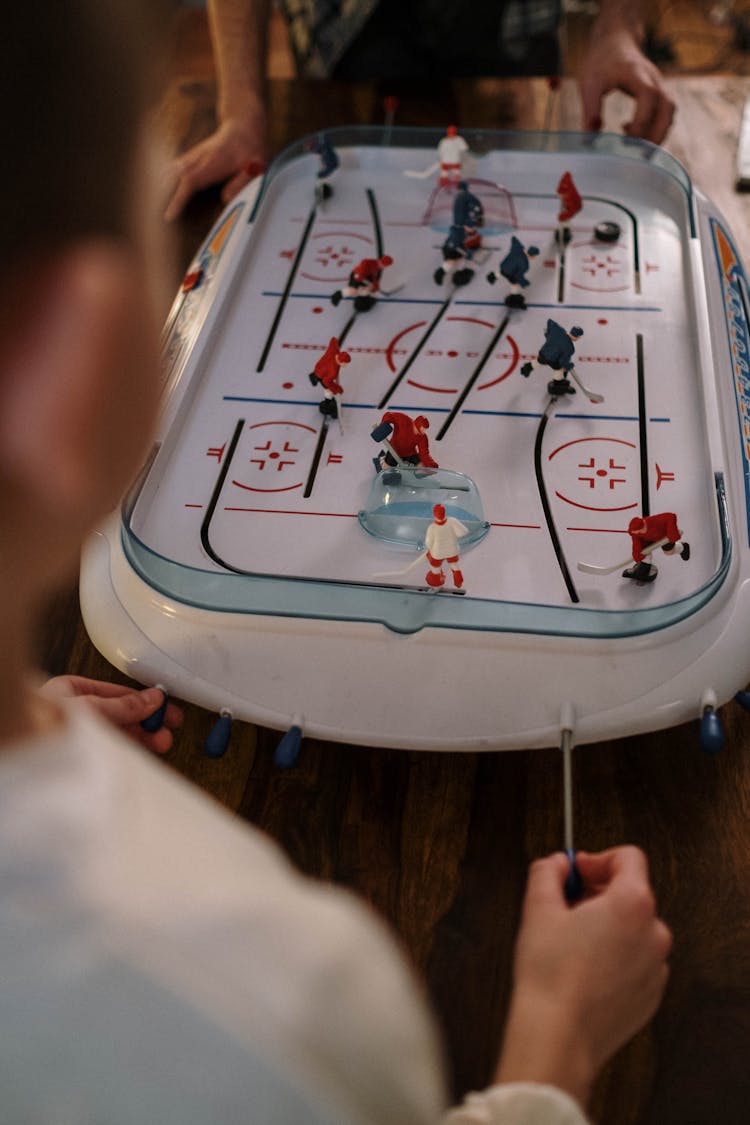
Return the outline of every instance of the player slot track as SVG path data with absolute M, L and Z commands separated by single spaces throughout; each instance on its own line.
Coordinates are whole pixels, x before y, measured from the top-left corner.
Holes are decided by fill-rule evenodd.
M 584 201 L 600 202 L 619 209 L 626 215 L 630 221 L 632 231 L 633 249 L 634 287 L 635 293 L 640 295 L 641 291 L 640 266 L 640 253 L 638 227 L 638 222 L 635 213 L 619 201 L 610 198 L 586 195 Z M 547 199 L 551 197 L 541 193 L 525 192 L 518 191 L 514 193 L 518 198 L 541 199 Z M 563 297 L 559 296 L 558 300 L 562 301 Z
M 452 291 L 440 308 L 425 332 L 416 345 L 413 351 L 378 404 L 378 410 L 384 409 L 410 368 L 417 358 L 430 337 L 451 304 L 454 295 Z
M 366 194 L 371 214 L 374 232 L 376 247 L 376 255 L 379 259 L 383 253 L 383 246 L 382 229 L 375 195 L 372 189 L 368 187 Z M 357 313 L 355 310 L 349 318 L 340 332 L 337 337 L 340 347 L 342 347 L 357 318 Z
M 209 539 L 209 528 L 216 506 L 245 423 L 245 419 L 240 419 L 237 423 L 215 486 L 201 524 L 200 533 L 201 544 L 210 558 L 219 565 L 227 569 L 235 569 L 229 566 L 214 552 Z
M 312 492 L 327 434 L 330 419 L 326 416 L 322 422 L 311 465 L 305 485 L 303 496 L 305 499 L 309 498 Z
M 379 216 L 379 212 L 374 192 L 371 188 L 366 188 L 366 194 L 372 218 L 376 245 L 376 257 L 380 258 L 384 253 L 383 243 L 382 228 Z
M 256 370 L 262 371 L 269 356 L 275 335 L 278 331 L 284 309 L 287 305 L 292 286 L 295 281 L 301 258 L 304 253 L 317 213 L 317 207 L 313 207 L 309 215 L 287 279 L 287 283 L 284 287 L 267 336 Z M 372 225 L 379 259 L 382 254 L 382 228 L 377 200 L 372 188 L 365 189 L 372 218 Z M 346 323 L 338 340 L 342 345 L 356 318 L 356 312 Z
M 585 197 L 593 201 L 606 203 L 619 208 L 629 217 L 632 226 L 633 248 L 634 284 L 634 289 L 637 294 L 641 294 L 640 267 L 640 257 L 638 227 L 638 222 L 635 213 L 622 203 L 605 197 L 588 196 Z
M 535 472 L 539 494 L 549 534 L 561 573 L 570 597 L 574 603 L 578 603 L 580 599 L 567 564 L 557 532 L 548 498 L 542 467 L 542 446 L 543 438 L 549 419 L 550 411 L 555 402 L 555 398 L 550 398 L 539 425 L 536 437 L 534 451 L 534 460 Z
M 510 316 L 506 315 L 495 333 L 464 388 L 436 436 L 437 441 L 442 439 L 457 415 L 490 357 L 494 348 L 508 325 Z
M 559 256 L 558 290 L 557 299 L 561 305 L 564 301 L 565 265 L 565 257 L 566 257 L 564 240 L 562 240 L 562 245 Z
M 317 210 L 315 205 L 311 211 L 307 221 L 293 262 L 275 314 L 256 370 L 260 372 L 264 367 L 284 310 L 290 294 L 292 286 L 314 222 Z
M 638 402 L 639 436 L 641 492 L 642 517 L 650 516 L 649 474 L 647 424 L 645 389 L 645 372 L 643 342 L 643 335 L 639 333 L 636 336 L 636 351 Z
M 338 335 L 337 337 L 339 345 L 339 349 L 343 347 L 344 342 L 355 322 L 358 314 L 355 311 L 349 318 L 344 327 Z
M 211 560 L 224 569 L 232 573 L 246 577 L 271 578 L 278 576 L 236 567 L 222 558 L 213 548 L 210 541 L 210 529 L 214 514 L 246 420 L 241 418 L 236 425 L 222 466 L 220 470 L 200 528 L 200 537 L 203 548 Z M 394 583 L 348 579 L 345 584 L 361 588 L 413 592 L 434 597 L 436 593 L 444 595 L 465 595 L 465 589 L 454 589 L 436 590 L 431 587 L 419 585 L 416 586 L 398 582 Z M 330 419 L 324 418 L 315 457 L 319 459 Z M 326 585 L 339 585 L 339 579 L 321 577 L 314 580 Z M 288 575 L 293 581 L 310 581 L 303 576 Z

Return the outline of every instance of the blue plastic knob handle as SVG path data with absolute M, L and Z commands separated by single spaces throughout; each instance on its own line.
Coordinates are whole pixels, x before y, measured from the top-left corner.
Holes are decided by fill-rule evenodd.
M 718 753 L 724 747 L 724 733 L 721 721 L 715 710 L 707 707 L 700 721 L 700 740 L 703 750 L 712 754 Z
M 292 768 L 297 762 L 301 748 L 302 738 L 302 731 L 300 725 L 293 725 L 283 736 L 276 749 L 274 759 L 276 766 L 283 769 Z
M 569 860 L 570 868 L 564 884 L 564 893 L 566 901 L 569 905 L 573 905 L 582 898 L 584 890 L 584 884 L 576 863 L 575 852 L 566 848 L 565 853 Z
M 160 730 L 164 723 L 164 717 L 167 705 L 168 699 L 166 692 L 163 695 L 163 700 L 160 706 L 150 715 L 140 722 L 141 728 L 148 733 L 154 733 Z
M 232 718 L 229 713 L 222 713 L 210 731 L 204 743 L 204 752 L 206 756 L 216 759 L 223 757 L 227 750 L 229 741 Z

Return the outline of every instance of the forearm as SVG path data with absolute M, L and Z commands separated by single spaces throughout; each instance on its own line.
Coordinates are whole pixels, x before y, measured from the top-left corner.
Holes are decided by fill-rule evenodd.
M 646 28 L 646 5 L 645 0 L 600 0 L 599 13 L 592 27 L 591 36 L 592 40 L 615 33 L 624 32 L 630 35 L 640 47 L 644 43 Z
M 220 121 L 246 116 L 264 100 L 267 45 L 267 33 L 270 10 L 270 0 L 208 0 L 209 26 L 213 45 L 217 75 L 217 111 Z
M 585 1110 L 596 1073 L 594 1061 L 589 1057 L 584 1037 L 576 1033 L 574 1019 L 559 1005 L 551 1004 L 542 996 L 527 998 L 516 993 L 513 998 L 506 1026 L 503 1044 L 494 1079 L 497 1083 L 539 1083 L 556 1087 L 568 1094 Z

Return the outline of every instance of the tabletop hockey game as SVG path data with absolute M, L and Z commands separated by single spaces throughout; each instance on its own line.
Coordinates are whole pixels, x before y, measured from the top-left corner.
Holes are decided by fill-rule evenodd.
M 113 663 L 142 683 L 162 683 L 177 697 L 282 731 L 294 723 L 313 736 L 368 745 L 457 751 L 557 745 L 562 713 L 574 716 L 576 742 L 587 742 L 677 724 L 727 700 L 750 679 L 749 335 L 746 282 L 730 230 L 674 159 L 652 145 L 613 136 L 471 132 L 424 130 L 350 128 L 297 142 L 225 210 L 190 267 L 165 329 L 165 394 L 157 441 L 124 507 L 88 543 L 82 566 L 82 611 L 93 642 Z

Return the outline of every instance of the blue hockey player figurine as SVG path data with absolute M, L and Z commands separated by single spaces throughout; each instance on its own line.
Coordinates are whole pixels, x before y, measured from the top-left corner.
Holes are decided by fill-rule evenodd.
M 567 374 L 572 371 L 575 348 L 574 341 L 583 335 L 583 329 L 576 326 L 567 331 L 555 321 L 548 319 L 545 331 L 545 340 L 537 355 L 537 363 L 552 368 L 552 378 L 547 387 L 549 393 L 554 396 L 577 393 L 567 378 Z M 530 375 L 534 366 L 530 361 L 521 366 L 521 374 L 526 377 Z
M 483 224 L 484 214 L 480 200 L 468 190 L 466 181 L 460 181 L 453 207 L 453 223 L 449 230 L 448 236 L 442 247 L 443 261 L 434 274 L 434 281 L 441 285 L 447 273 L 452 272 L 454 285 L 466 285 L 471 279 L 475 271 L 467 266 L 460 269 L 454 269 L 461 260 L 471 261 L 475 250 L 481 246 L 481 237 L 477 228 Z
M 328 199 L 333 194 L 333 189 L 329 181 L 340 165 L 339 157 L 327 138 L 325 134 L 320 134 L 318 138 L 311 146 L 311 151 L 319 156 L 320 166 L 317 176 L 316 195 L 319 199 Z
M 508 307 L 526 309 L 526 300 L 520 289 L 530 286 L 527 276 L 530 264 L 529 259 L 539 254 L 539 249 L 535 246 L 524 247 L 516 236 L 512 236 L 510 250 L 500 263 L 499 272 L 511 285 L 511 291 L 505 296 L 505 303 Z M 487 276 L 487 280 L 493 285 L 497 279 L 497 275 L 491 271 Z
M 479 198 L 469 191 L 468 182 L 461 180 L 458 185 L 453 205 L 453 223 L 475 230 L 484 224 L 484 211 L 483 206 Z

